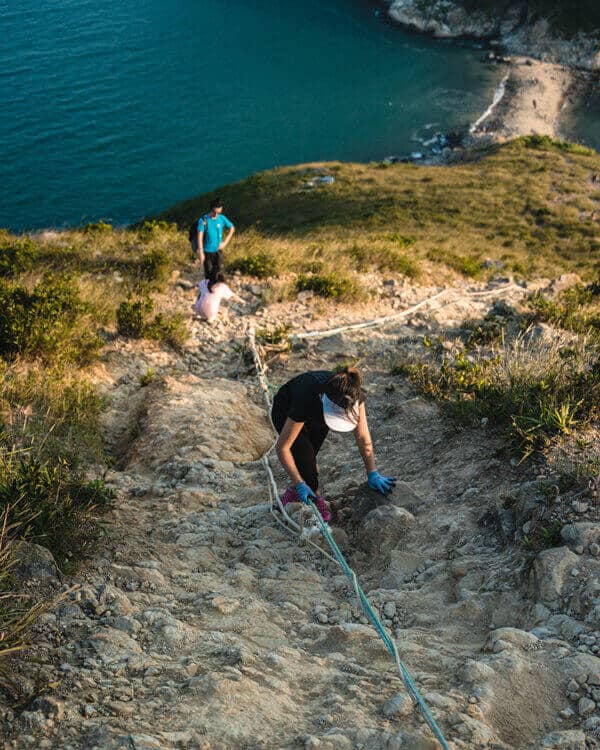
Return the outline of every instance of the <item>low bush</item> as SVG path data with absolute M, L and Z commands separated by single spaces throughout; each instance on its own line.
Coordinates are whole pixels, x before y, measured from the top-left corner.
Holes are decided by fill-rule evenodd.
M 527 301 L 534 322 L 543 321 L 565 329 L 580 333 L 591 333 L 595 336 L 600 336 L 600 283 L 594 283 L 586 286 L 579 284 L 564 290 L 554 299 L 549 298 L 540 292 L 536 292 L 529 297 Z
M 526 457 L 547 447 L 553 436 L 569 434 L 573 428 L 587 425 L 600 414 L 600 357 L 596 350 L 587 350 L 581 345 L 570 350 L 567 357 L 560 341 L 554 345 L 526 344 L 524 337 L 488 355 L 466 355 L 463 351 L 450 358 L 438 358 L 432 350 L 426 359 L 412 358 L 395 363 L 394 372 L 408 375 L 421 393 L 438 401 L 448 413 L 463 423 L 477 424 L 482 417 L 491 425 L 505 430 L 512 444 Z
M 256 333 L 256 338 L 259 343 L 269 345 L 277 345 L 289 342 L 288 336 L 292 326 L 284 324 L 271 329 L 259 329 Z
M 63 457 L 52 460 L 43 460 L 19 450 L 11 450 L 0 455 L 0 513 L 6 513 L 7 523 L 15 537 L 39 543 L 51 550 L 58 562 L 63 564 L 75 555 L 80 556 L 86 547 L 92 543 L 91 527 L 97 510 L 108 507 L 113 498 L 113 493 L 99 480 L 87 481 Z
M 333 274 L 315 274 L 313 275 L 300 275 L 296 281 L 296 292 L 312 291 L 319 296 L 327 298 L 345 300 L 351 300 L 360 296 L 360 290 L 357 284 L 351 278 L 337 276 Z
M 399 251 L 395 247 L 389 248 L 377 249 L 372 247 L 356 244 L 346 250 L 347 255 L 351 258 L 358 270 L 365 271 L 376 269 L 385 272 L 393 272 L 400 273 L 412 279 L 417 278 L 420 274 L 420 268 L 418 262 L 414 259 Z
M 172 259 L 167 249 L 162 247 L 153 247 L 143 253 L 139 267 L 140 274 L 143 281 L 153 282 L 159 285 L 163 284 L 167 279 L 171 271 L 172 265 Z
M 117 332 L 120 336 L 127 338 L 143 338 L 147 327 L 147 315 L 153 311 L 153 302 L 148 298 L 142 300 L 130 301 L 130 300 L 121 302 L 116 312 Z
M 460 255 L 438 248 L 434 248 L 427 252 L 427 259 L 435 263 L 443 263 L 457 272 L 469 277 L 474 278 L 480 276 L 483 270 L 483 264 L 475 255 Z
M 83 232 L 86 234 L 107 234 L 113 231 L 113 226 L 110 224 L 101 220 L 100 221 L 88 223 L 83 228 Z
M 129 300 L 121 303 L 116 312 L 118 334 L 126 338 L 148 338 L 160 341 L 177 349 L 181 348 L 185 340 L 186 334 L 185 321 L 181 315 L 166 316 L 160 312 L 151 319 L 154 305 L 150 297 L 145 299 L 133 301 Z
M 0 230 L 0 276 L 13 277 L 31 269 L 38 256 L 38 251 L 36 246 L 31 240 L 26 237 L 13 237 L 6 232 Z
M 0 284 L 0 356 L 10 359 L 18 355 L 77 361 L 82 364 L 91 360 L 97 353 L 102 343 L 96 333 L 89 329 L 89 306 L 80 299 L 79 289 L 69 277 L 46 274 L 30 293 L 25 287 L 4 282 Z
M 275 258 L 268 254 L 263 252 L 256 252 L 231 260 L 226 265 L 227 272 L 233 272 L 238 271 L 243 274 L 263 279 L 277 275 L 277 264 Z

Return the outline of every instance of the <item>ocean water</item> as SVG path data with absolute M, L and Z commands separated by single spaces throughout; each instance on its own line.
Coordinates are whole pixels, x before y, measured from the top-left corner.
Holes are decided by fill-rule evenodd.
M 388 24 L 372 0 L 170 0 L 0 0 L 0 180 L 0 225 L 16 230 L 77 225 L 101 218 L 119 224 L 131 222 L 191 196 L 272 166 L 319 160 L 370 160 L 417 151 L 436 133 L 467 126 L 487 107 L 501 72 L 479 63 L 482 51 L 409 35 Z

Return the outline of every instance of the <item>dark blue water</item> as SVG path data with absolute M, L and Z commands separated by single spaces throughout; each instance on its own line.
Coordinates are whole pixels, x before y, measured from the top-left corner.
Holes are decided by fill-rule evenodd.
M 474 120 L 490 101 L 499 73 L 478 63 L 481 52 L 410 36 L 387 24 L 368 0 L 79 0 L 0 0 L 0 180 L 0 225 L 16 230 L 71 225 L 102 218 L 121 224 L 162 209 L 175 202 L 270 166 L 325 159 L 368 160 L 422 149 L 419 143 L 438 129 L 448 131 Z

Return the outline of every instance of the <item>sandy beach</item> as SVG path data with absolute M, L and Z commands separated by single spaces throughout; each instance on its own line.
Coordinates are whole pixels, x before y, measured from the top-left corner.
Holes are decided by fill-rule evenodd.
M 495 102 L 474 125 L 471 129 L 471 136 L 477 140 L 484 138 L 500 142 L 524 135 L 546 135 L 556 138 L 560 138 L 560 115 L 575 86 L 576 74 L 564 66 L 524 57 L 512 58 L 495 98 Z

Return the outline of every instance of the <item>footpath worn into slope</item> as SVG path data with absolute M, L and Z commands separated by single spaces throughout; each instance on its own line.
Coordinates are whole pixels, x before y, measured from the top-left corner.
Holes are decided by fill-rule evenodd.
M 259 458 L 272 443 L 272 432 L 255 378 L 244 353 L 241 319 L 227 314 L 216 328 L 194 322 L 186 350 L 181 356 L 142 344 L 114 344 L 96 376 L 113 404 L 106 417 L 106 439 L 118 466 L 106 476 L 119 495 L 102 552 L 89 566 L 65 600 L 43 619 L 37 663 L 19 678 L 24 710 L 16 713 L 6 748 L 160 748 L 246 749 L 321 748 L 325 750 L 433 750 L 437 746 L 410 701 L 382 643 L 367 625 L 340 570 L 310 547 L 298 545 L 269 517 L 267 485 Z M 492 301 L 462 297 L 428 319 L 425 313 L 405 322 L 301 344 L 272 362 L 271 379 L 277 384 L 306 369 L 330 367 L 349 357 L 358 358 L 365 374 L 369 415 L 380 469 L 402 480 L 389 505 L 364 515 L 373 499 L 362 485 L 364 470 L 351 438 L 331 434 L 319 458 L 323 482 L 348 535 L 346 555 L 396 638 L 400 650 L 453 748 L 586 748 L 578 712 L 563 713 L 600 670 L 600 661 L 578 642 L 576 629 L 550 623 L 540 629 L 540 597 L 528 589 L 522 554 L 512 545 L 497 512 L 499 498 L 526 484 L 523 470 L 498 458 L 498 441 L 484 429 L 456 431 L 433 406 L 415 398 L 405 380 L 388 375 L 391 355 L 420 344 L 423 333 L 454 328 L 465 318 L 484 314 Z M 266 324 L 288 322 L 296 328 L 327 327 L 340 319 L 309 321 L 310 309 L 296 304 L 259 315 Z M 396 298 L 403 306 L 434 290 L 397 289 Z M 152 367 L 155 380 L 141 388 L 139 378 Z

